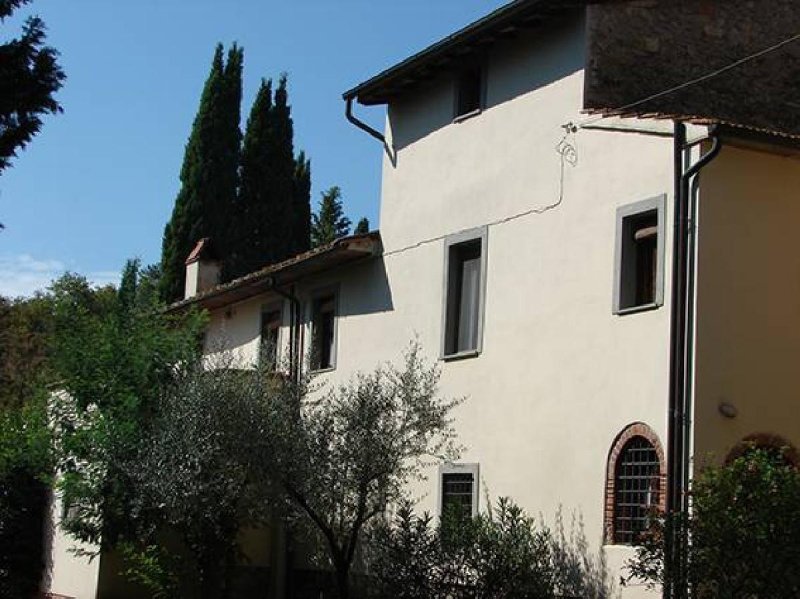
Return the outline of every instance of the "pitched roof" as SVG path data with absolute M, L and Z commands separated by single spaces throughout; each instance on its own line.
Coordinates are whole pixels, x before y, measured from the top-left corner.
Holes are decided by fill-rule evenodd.
M 373 256 L 380 255 L 382 248 L 380 232 L 373 232 L 341 238 L 278 263 L 272 264 L 227 283 L 221 284 L 192 297 L 174 303 L 168 307 L 168 313 L 194 306 L 206 309 L 214 309 L 250 298 L 281 286 L 289 285 L 306 277 L 323 272 L 332 268 L 355 262 Z
M 458 31 L 356 86 L 343 94 L 344 100 L 357 99 L 361 104 L 370 105 L 383 104 L 406 89 L 440 72 L 457 66 L 458 61 L 481 49 L 485 48 L 495 42 L 516 35 L 522 30 L 537 26 L 553 16 L 574 10 L 587 4 L 589 0 L 513 0 L 507 4 Z

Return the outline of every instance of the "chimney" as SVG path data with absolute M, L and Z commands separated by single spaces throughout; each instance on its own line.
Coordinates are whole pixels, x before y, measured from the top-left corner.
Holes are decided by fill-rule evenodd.
M 212 249 L 210 237 L 199 240 L 186 260 L 185 283 L 185 299 L 192 297 L 219 284 L 222 264 L 215 256 Z

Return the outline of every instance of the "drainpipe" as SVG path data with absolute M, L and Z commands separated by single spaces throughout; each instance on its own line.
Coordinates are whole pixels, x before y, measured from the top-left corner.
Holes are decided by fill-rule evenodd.
M 359 128 L 380 141 L 386 146 L 387 144 L 385 136 L 376 130 L 354 116 L 352 111 L 353 105 L 354 97 L 348 97 L 346 100 L 346 116 L 347 120 Z
M 301 303 L 296 294 L 296 289 L 294 285 L 287 291 L 278 287 L 273 278 L 268 285 L 273 291 L 290 302 L 289 370 L 291 379 L 295 384 L 299 384 L 302 375 L 301 364 L 301 344 L 302 318 Z M 293 561 L 293 535 L 283 520 L 277 524 L 278 529 L 276 545 L 283 550 L 277 561 L 276 574 L 274 581 L 276 596 L 282 598 L 293 596 L 293 572 L 292 567 Z
M 669 392 L 667 514 L 686 514 L 688 510 L 691 430 L 690 426 L 692 385 L 695 271 L 695 220 L 697 209 L 698 174 L 718 155 L 722 147 L 716 126 L 710 130 L 709 138 L 712 142 L 712 148 L 690 167 L 684 163 L 685 151 L 695 144 L 687 145 L 685 125 L 676 122 L 674 140 L 675 192 L 672 295 L 671 310 L 670 381 Z M 669 534 L 667 540 L 666 581 L 664 599 L 685 599 L 688 595 L 686 580 L 686 539 Z
M 353 105 L 354 97 L 346 97 L 346 111 L 345 115 L 348 121 L 382 143 L 386 154 L 393 166 L 396 166 L 396 154 L 393 148 L 388 142 L 385 136 L 353 115 Z

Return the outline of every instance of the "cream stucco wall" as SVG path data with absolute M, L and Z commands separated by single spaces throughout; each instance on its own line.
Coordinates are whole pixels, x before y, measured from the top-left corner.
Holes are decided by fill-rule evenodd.
M 92 554 L 98 551 L 96 547 L 77 542 L 63 531 L 60 526 L 61 516 L 63 508 L 59 497 L 55 496 L 51 504 L 51 538 L 44 587 L 48 592 L 76 599 L 95 599 L 97 593 L 100 563 L 100 558 L 91 559 L 87 556 L 79 553 Z
M 796 157 L 782 156 L 728 146 L 702 174 L 699 226 L 697 311 L 698 315 L 695 429 L 695 455 L 698 460 L 723 459 L 731 448 L 745 436 L 755 433 L 779 434 L 796 446 L 800 445 L 800 289 L 800 255 L 797 244 L 800 227 L 800 160 Z M 734 419 L 724 418 L 717 409 L 721 402 L 731 403 L 739 413 Z

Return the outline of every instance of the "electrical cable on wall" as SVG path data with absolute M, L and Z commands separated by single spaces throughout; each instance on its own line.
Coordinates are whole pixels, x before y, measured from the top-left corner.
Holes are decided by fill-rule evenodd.
M 608 118 L 651 101 L 687 88 L 718 76 L 756 59 L 778 50 L 800 39 L 800 32 L 780 42 L 698 77 L 686 81 L 680 84 L 636 101 L 609 111 L 605 114 L 591 117 L 577 123 L 569 122 L 561 126 L 565 132 L 563 137 L 556 147 L 556 151 L 560 157 L 559 195 L 557 201 L 552 204 L 542 207 L 534 208 L 485 224 L 490 227 L 510 222 L 534 214 L 541 214 L 551 210 L 561 205 L 564 197 L 565 166 L 575 167 L 578 162 L 578 155 L 576 146 L 574 142 L 574 135 L 579 129 Z M 432 243 L 443 240 L 451 235 L 468 231 L 470 228 L 422 240 L 413 244 L 383 253 L 383 257 L 405 252 Z
M 534 214 L 542 214 L 558 207 L 563 203 L 565 186 L 565 174 L 566 166 L 576 167 L 578 163 L 578 152 L 574 140 L 574 135 L 578 130 L 571 124 L 563 125 L 564 135 L 555 147 L 555 151 L 560 155 L 560 170 L 558 199 L 551 204 L 533 208 L 487 223 L 483 226 L 492 227 L 507 223 Z M 384 257 L 401 253 L 418 248 L 424 245 L 444 240 L 448 237 L 471 230 L 476 227 L 470 227 L 457 231 L 422 240 L 413 244 L 382 253 Z

